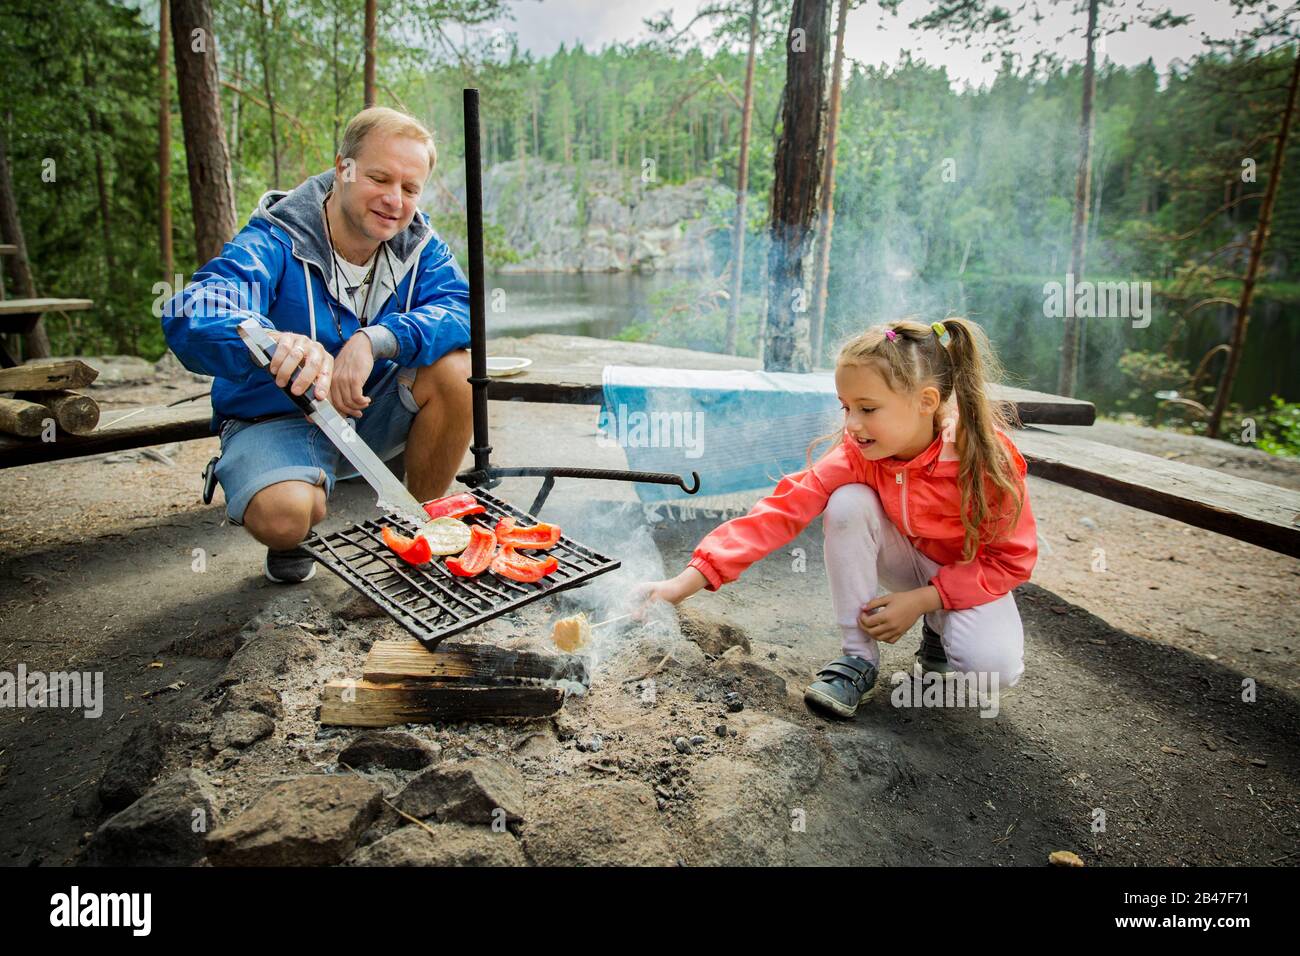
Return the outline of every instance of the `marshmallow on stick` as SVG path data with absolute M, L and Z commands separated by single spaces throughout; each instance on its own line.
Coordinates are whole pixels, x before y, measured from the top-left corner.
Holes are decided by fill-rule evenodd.
M 561 650 L 570 653 L 587 644 L 591 638 L 591 625 L 585 614 L 580 613 L 575 616 L 559 619 L 553 627 L 553 641 Z

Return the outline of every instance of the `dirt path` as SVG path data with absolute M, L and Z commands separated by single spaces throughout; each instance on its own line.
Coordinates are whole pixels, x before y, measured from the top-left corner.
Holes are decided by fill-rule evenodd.
M 800 696 L 810 674 L 837 651 L 821 559 L 819 522 L 790 546 L 804 551 L 805 571 L 786 553 L 773 554 L 733 587 L 689 602 L 691 641 L 671 622 L 613 632 L 597 648 L 591 690 L 548 723 L 407 727 L 440 752 L 440 767 L 474 755 L 507 764 L 522 778 L 524 820 L 503 838 L 529 862 L 843 863 L 1041 863 L 1052 849 L 1071 849 L 1093 864 L 1292 863 L 1300 835 L 1296 599 L 1300 563 L 1035 478 L 1030 493 L 1045 544 L 1033 582 L 1017 592 L 1026 627 L 1027 676 L 989 720 L 970 710 L 895 707 L 886 685 L 851 723 L 828 723 L 806 712 Z M 324 680 L 355 675 L 371 642 L 403 633 L 388 621 L 345 621 L 333 613 L 348 590 L 328 573 L 292 590 L 260 578 L 260 549 L 197 500 L 197 475 L 216 443 L 178 445 L 171 460 L 80 461 L 0 472 L 0 670 L 103 670 L 106 708 L 97 720 L 58 710 L 0 710 L 0 863 L 66 864 L 107 816 L 96 795 L 101 775 L 137 727 L 166 727 L 162 772 L 193 766 L 213 782 L 222 819 L 230 820 L 284 776 L 338 772 L 337 755 L 355 732 L 319 728 L 312 713 Z M 492 624 L 481 639 L 535 648 L 555 614 L 577 607 L 604 611 L 637 579 L 680 567 L 715 519 L 646 523 L 627 486 L 560 483 L 545 513 L 581 540 L 620 555 L 626 570 L 561 599 Z M 494 454 L 501 463 L 571 463 L 620 468 L 621 453 L 594 445 L 594 409 L 492 405 Z M 224 681 L 237 679 L 278 695 L 284 707 L 272 734 L 244 749 L 214 752 L 208 740 Z M 1243 461 L 1241 452 L 1219 445 L 1230 467 L 1295 488 L 1292 468 Z M 367 513 L 365 489 L 342 489 L 336 517 Z M 914 635 L 885 650 L 884 674 L 909 665 Z M 389 769 L 367 774 L 391 799 L 413 774 Z M 401 819 L 386 813 L 360 839 L 368 847 L 396 832 Z M 535 480 L 503 484 L 500 494 L 526 505 Z M 1207 450 L 1174 436 L 1169 452 L 1199 456 Z M 160 394 L 153 385 L 114 393 L 126 401 Z M 652 684 L 638 679 L 671 652 Z M 728 692 L 740 694 L 744 710 L 728 710 Z M 1094 571 L 1096 548 L 1104 548 L 1106 571 Z M 1245 680 L 1254 681 L 1254 702 L 1242 700 Z M 741 632 L 750 644 L 721 653 Z M 676 738 L 704 738 L 680 753 Z M 250 673 L 249 660 L 272 662 Z

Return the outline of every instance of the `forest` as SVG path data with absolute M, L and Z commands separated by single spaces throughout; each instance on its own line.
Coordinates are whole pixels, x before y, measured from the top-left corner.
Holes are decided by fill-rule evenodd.
M 770 0 L 704 4 L 698 17 L 711 31 L 705 40 L 664 18 L 647 17 L 641 38 L 590 50 L 576 43 L 543 58 L 526 53 L 500 0 L 402 0 L 377 5 L 377 99 L 422 117 L 436 133 L 441 160 L 433 182 L 460 164 L 460 90 L 473 84 L 483 91 L 485 163 L 545 161 L 574 169 L 574 203 L 583 206 L 583 169 L 603 163 L 656 186 L 704 178 L 734 187 L 739 172 L 747 39 L 753 21 L 752 133 L 746 170 L 745 243 L 733 331 L 727 331 L 723 295 L 687 310 L 698 327 L 684 326 L 679 306 L 672 327 L 637 326 L 628 335 L 756 355 L 765 319 L 765 246 L 786 76 L 788 7 Z M 952 283 L 971 284 L 983 309 L 1026 308 L 1023 293 L 1071 269 L 1085 63 L 1065 54 L 1024 59 L 1004 42 L 995 81 L 977 88 L 955 82 L 942 66 L 910 57 L 883 68 L 847 59 L 842 68 L 833 196 L 833 242 L 828 246 L 824 341 L 812 345 L 820 361 L 839 335 L 893 312 L 952 306 Z M 1279 172 L 1272 162 L 1296 56 L 1286 20 L 1244 43 L 1208 43 L 1204 52 L 1161 73 L 1152 62 L 1126 68 L 1101 58 L 1096 66 L 1085 241 L 1089 279 L 1152 282 L 1164 319 L 1137 342 L 1098 330 L 1084 348 L 1107 348 L 1128 376 L 1113 405 L 1150 414 L 1155 390 L 1187 385 L 1199 355 L 1220 343 L 1188 329 L 1183 317 L 1217 315 L 1224 340 L 1230 333 L 1268 178 L 1280 177 L 1249 308 L 1284 313 L 1293 355 L 1300 298 L 1300 192 L 1292 188 L 1300 159 L 1292 148 Z M 69 0 L 57 4 L 9 3 L 0 12 L 0 66 L 7 78 L 2 135 L 34 286 L 42 294 L 93 297 L 94 310 L 46 317 L 53 354 L 129 353 L 156 359 L 165 349 L 152 307 L 162 283 L 182 282 L 198 263 L 175 76 L 160 90 L 159 6 L 113 0 Z M 216 0 L 212 12 L 236 216 L 240 225 L 265 189 L 287 188 L 330 165 L 344 124 L 364 101 L 364 3 L 341 0 Z M 712 210 L 723 273 L 684 281 L 676 298 L 697 304 L 700 286 L 728 284 L 735 205 Z M 1267 389 L 1280 392 L 1269 431 L 1278 451 L 1297 440 L 1295 364 Z M 958 41 L 974 43 L 993 31 L 986 21 L 942 24 Z M 1212 358 L 1190 393 L 1208 405 L 1221 361 Z M 1097 29 L 1123 29 L 1121 10 Z M 165 200 L 170 248 L 159 236 Z M 160 161 L 161 124 L 168 125 L 166 156 Z M 437 222 L 450 239 L 458 224 Z M 170 189 L 158 188 L 164 164 Z

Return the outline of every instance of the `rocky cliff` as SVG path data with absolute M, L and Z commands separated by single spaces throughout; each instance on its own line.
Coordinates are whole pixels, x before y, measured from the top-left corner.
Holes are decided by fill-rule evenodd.
M 486 223 L 500 226 L 520 259 L 500 271 L 553 272 L 665 271 L 713 268 L 713 232 L 729 228 L 735 192 L 706 178 L 679 185 L 644 184 L 639 177 L 605 162 L 591 162 L 584 168 L 530 160 L 501 163 L 487 171 L 484 178 L 484 211 Z M 457 167 L 432 188 L 427 210 L 434 216 L 463 215 L 464 173 Z

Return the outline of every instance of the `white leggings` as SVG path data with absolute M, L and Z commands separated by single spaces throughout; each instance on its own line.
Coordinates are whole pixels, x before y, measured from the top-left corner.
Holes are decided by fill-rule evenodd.
M 836 620 L 841 629 L 844 652 L 879 664 L 879 645 L 856 624 L 862 607 L 880 594 L 924 587 L 941 566 L 913 547 L 887 516 L 875 490 L 865 484 L 847 484 L 832 492 L 823 516 L 825 540 L 824 551 Z M 989 603 L 961 610 L 938 610 L 924 615 L 929 626 L 940 635 L 950 664 L 962 672 L 998 673 L 999 687 L 1012 687 L 1023 674 L 1023 628 L 1013 595 L 1008 593 Z

